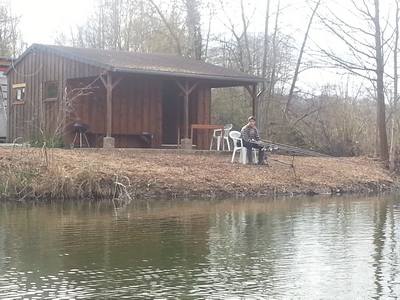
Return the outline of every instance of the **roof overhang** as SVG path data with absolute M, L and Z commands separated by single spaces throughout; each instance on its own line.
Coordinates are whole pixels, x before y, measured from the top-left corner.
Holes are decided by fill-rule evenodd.
M 170 79 L 182 79 L 203 80 L 208 82 L 210 86 L 215 88 L 220 87 L 226 87 L 243 86 L 254 85 L 263 82 L 265 79 L 250 75 L 245 77 L 235 76 L 212 75 L 208 74 L 183 72 L 165 71 L 161 70 L 133 68 L 115 68 L 114 66 L 76 55 L 72 54 L 65 50 L 39 44 L 33 44 L 16 60 L 12 62 L 10 67 L 5 72 L 6 75 L 27 55 L 37 49 L 38 50 L 48 51 L 61 56 L 83 63 L 104 69 L 105 72 L 113 72 L 155 76 L 159 76 Z
M 167 77 L 170 79 L 184 79 L 188 80 L 192 79 L 197 80 L 211 81 L 215 82 L 215 87 L 243 86 L 244 85 L 252 85 L 265 81 L 260 78 L 253 79 L 233 77 L 223 76 L 212 76 L 205 74 L 193 74 L 178 72 L 168 72 L 148 70 L 141 70 L 123 69 L 119 68 L 117 69 L 112 69 L 113 72 L 134 74 L 143 75 L 154 75 L 163 77 Z

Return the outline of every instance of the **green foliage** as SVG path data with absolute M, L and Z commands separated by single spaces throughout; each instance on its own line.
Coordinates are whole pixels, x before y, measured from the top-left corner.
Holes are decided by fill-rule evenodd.
M 47 137 L 42 135 L 31 139 L 30 142 L 29 142 L 32 147 L 44 147 L 44 146 L 48 148 L 63 148 L 65 145 L 61 136 L 53 136 Z

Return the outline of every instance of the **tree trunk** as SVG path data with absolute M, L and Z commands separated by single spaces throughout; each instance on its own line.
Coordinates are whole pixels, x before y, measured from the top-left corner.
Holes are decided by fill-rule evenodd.
M 247 60 L 247 69 L 248 73 L 252 74 L 253 70 L 253 65 L 250 48 L 247 30 L 248 26 L 248 23 L 245 17 L 244 7 L 243 2 L 243 0 L 241 0 L 241 14 L 243 26 L 243 33 L 245 45 Z
M 388 144 L 386 128 L 385 106 L 384 83 L 384 62 L 382 50 L 382 43 L 380 23 L 379 6 L 379 0 L 374 0 L 375 10 L 375 16 L 374 20 L 375 28 L 375 44 L 376 58 L 377 90 L 377 124 L 379 135 L 379 142 L 380 156 L 383 161 L 388 161 L 389 157 Z
M 260 95 L 259 102 L 258 116 L 256 116 L 258 121 L 258 125 L 261 132 L 264 136 L 262 137 L 266 138 L 266 132 L 268 120 L 267 102 L 270 100 L 266 92 L 265 91 L 267 87 L 266 81 L 267 71 L 267 61 L 269 42 L 269 36 L 268 38 L 269 30 L 269 16 L 270 0 L 267 0 L 267 4 L 265 20 L 264 40 L 263 47 L 264 47 L 263 52 L 262 66 L 261 75 L 264 80 L 262 84 L 262 95 Z
M 395 163 L 396 159 L 397 148 L 397 138 L 396 140 L 397 132 L 397 128 L 396 126 L 397 122 L 395 121 L 398 117 L 397 107 L 398 97 L 398 70 L 397 72 L 398 64 L 397 59 L 398 51 L 399 29 L 399 2 L 400 1 L 396 0 L 396 4 L 395 27 L 395 37 L 393 53 L 394 61 L 393 59 L 394 67 L 394 81 L 393 102 L 392 125 L 391 139 L 390 158 L 390 171 L 394 171 L 396 167 Z
M 306 32 L 303 41 L 300 51 L 295 70 L 290 90 L 284 112 L 286 116 L 287 116 L 292 99 L 297 80 L 302 58 L 304 51 L 304 50 L 308 37 L 312 22 L 315 15 L 320 4 L 321 0 L 319 0 L 316 4 L 316 5 L 313 11 L 309 20 Z
M 272 41 L 272 52 L 273 50 L 272 66 L 269 83 L 268 94 L 268 98 L 272 99 L 271 98 L 274 94 L 276 70 L 277 58 L 277 44 L 276 39 L 277 41 L 278 24 L 278 20 L 280 12 L 280 1 L 278 1 L 278 5 L 277 10 L 275 21 L 275 26 Z
M 181 43 L 178 36 L 159 7 L 153 0 L 149 0 L 149 1 L 155 9 L 166 27 L 167 27 L 168 33 L 169 31 L 171 37 L 174 41 L 175 42 L 176 50 L 178 55 L 182 56 L 182 48 Z
M 197 60 L 201 60 L 202 58 L 203 43 L 202 42 L 201 27 L 199 7 L 199 4 L 197 0 L 185 0 L 186 10 L 186 24 L 188 31 L 188 40 L 189 56 Z

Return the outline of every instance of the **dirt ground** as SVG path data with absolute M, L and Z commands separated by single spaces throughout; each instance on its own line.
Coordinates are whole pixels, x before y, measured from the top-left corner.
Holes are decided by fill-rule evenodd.
M 390 189 L 396 182 L 377 160 L 365 157 L 349 158 L 292 157 L 271 154 L 268 158 L 268 166 L 232 164 L 230 154 L 214 154 L 197 152 L 150 150 L 74 150 L 25 148 L 15 149 L 0 148 L 0 178 L 2 182 L 2 197 L 87 198 L 109 197 L 114 194 L 128 191 L 132 197 L 206 197 L 272 195 L 359 192 L 375 192 Z

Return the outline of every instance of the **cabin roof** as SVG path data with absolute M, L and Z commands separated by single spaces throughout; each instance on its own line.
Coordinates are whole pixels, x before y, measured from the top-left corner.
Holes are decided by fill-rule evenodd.
M 247 84 L 253 84 L 264 81 L 263 79 L 238 71 L 183 57 L 165 54 L 153 54 L 121 51 L 85 48 L 80 48 L 61 46 L 37 44 L 33 44 L 14 62 L 14 66 L 18 64 L 28 53 L 36 49 L 53 52 L 58 55 L 102 68 L 108 71 L 142 74 L 148 74 L 178 77 L 206 79 Z

